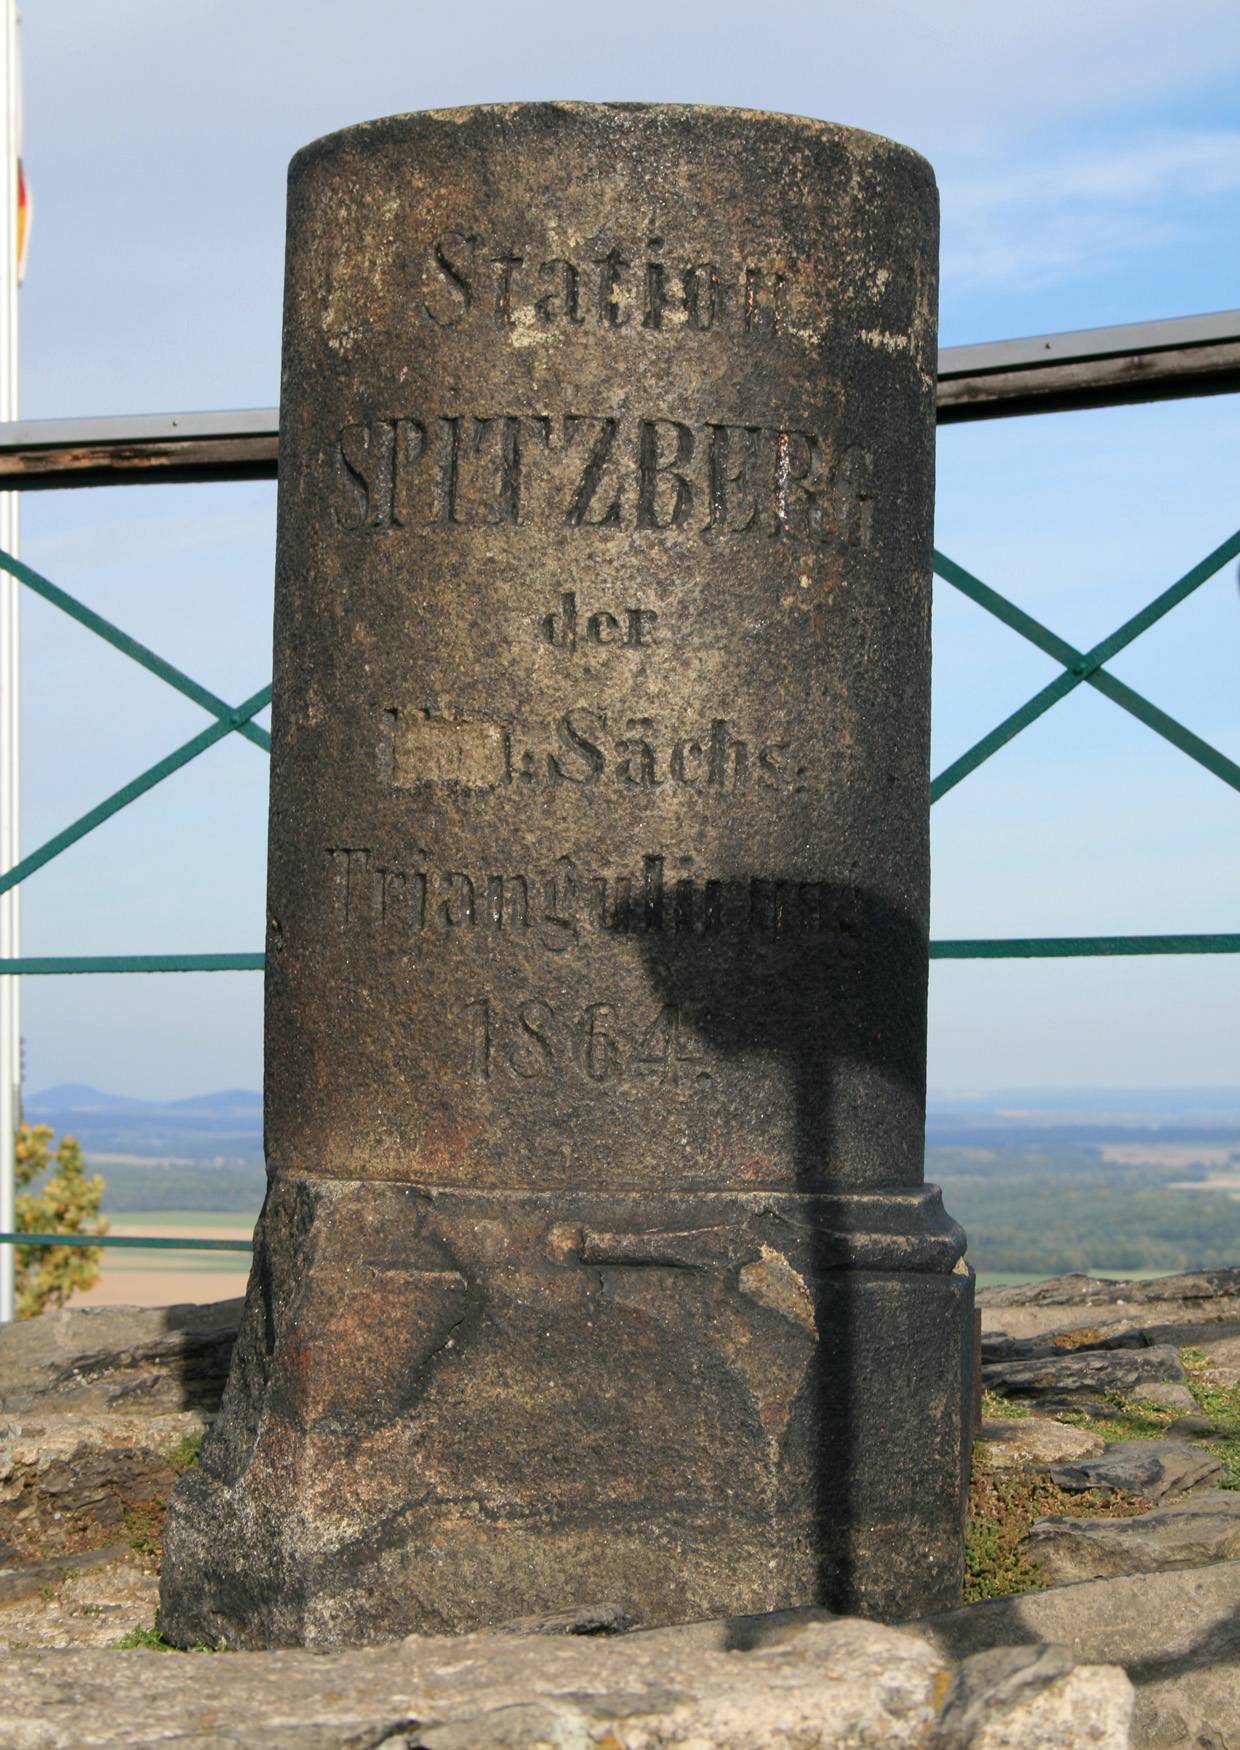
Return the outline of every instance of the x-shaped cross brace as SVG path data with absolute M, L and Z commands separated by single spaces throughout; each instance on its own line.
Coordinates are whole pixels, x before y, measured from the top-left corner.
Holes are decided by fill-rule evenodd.
M 937 801 L 992 755 L 1083 682 L 1089 684 L 1239 792 L 1240 767 L 1101 666 L 1137 638 L 1240 553 L 1240 535 L 1238 531 L 1107 638 L 1088 651 L 1080 651 L 941 553 L 934 552 L 934 568 L 937 574 L 1062 665 L 1065 670 L 933 779 L 930 801 Z
M 216 722 L 109 796 L 0 876 L 0 893 L 8 891 L 115 814 L 230 733 L 238 733 L 269 753 L 271 736 L 251 719 L 272 700 L 270 683 L 235 708 L 19 560 L 0 550 L 0 566 L 38 595 L 211 713 Z

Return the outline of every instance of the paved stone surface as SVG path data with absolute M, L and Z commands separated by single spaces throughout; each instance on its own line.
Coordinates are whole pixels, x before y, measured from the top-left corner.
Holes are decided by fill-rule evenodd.
M 200 1305 L 178 1305 L 165 1308 L 103 1307 L 53 1309 L 36 1318 L 0 1325 L 0 1411 L 14 1416 L 29 1411 L 158 1415 L 189 1409 L 211 1412 L 218 1407 L 243 1304 L 234 1300 Z
M 1203 1489 L 1149 1513 L 1122 1519 L 1049 1516 L 1034 1523 L 1025 1546 L 1028 1554 L 1037 1562 L 1050 1583 L 1059 1584 L 1110 1576 L 1200 1566 L 1212 1562 L 1240 1558 L 1240 1490 Z
M 986 1649 L 1025 1643 L 1049 1643 L 1064 1646 L 1080 1663 L 1123 1664 L 1137 1689 L 1132 1742 L 1143 1750 L 1233 1750 L 1240 1741 L 1240 1561 L 1227 1561 L 1197 1568 L 1088 1581 L 960 1608 L 915 1625 L 940 1651 L 962 1658 Z
M 985 1419 L 977 1437 L 979 1453 L 997 1468 L 1043 1467 L 1069 1459 L 1093 1457 L 1103 1452 L 1105 1440 L 1093 1431 L 1037 1416 Z
M 1128 1349 L 1055 1351 L 1041 1356 L 982 1363 L 983 1388 L 1018 1397 L 1039 1397 L 1045 1394 L 1100 1393 L 1111 1389 L 1128 1393 L 1146 1381 L 1184 1380 L 1184 1369 L 1176 1350 L 1168 1345 Z
M 474 1636 L 447 1640 L 428 1638 L 344 1653 L 190 1654 L 20 1653 L 7 1658 L 0 1674 L 10 1750 L 78 1750 L 84 1746 L 191 1744 L 198 1750 L 352 1750 L 381 1744 L 408 1750 L 592 1750 L 857 1750 L 858 1745 L 923 1747 L 927 1750 L 1042 1750 L 1125 1750 L 1134 1699 L 1129 1681 L 1114 1665 L 1079 1665 L 1052 1648 L 1026 1647 L 957 1664 L 917 1635 L 849 1619 L 826 1621 L 798 1618 L 761 1625 L 693 1625 L 614 1639 Z
M 1221 1460 L 1208 1450 L 1181 1442 L 1166 1440 L 1126 1440 L 1109 1443 L 1100 1455 L 1072 1461 L 1051 1467 L 1050 1476 L 1059 1487 L 1072 1492 L 1102 1487 L 1122 1489 L 1156 1503 L 1188 1491 L 1218 1483 L 1226 1469 Z
M 409 1629 L 469 1628 L 601 1597 L 648 1623 L 816 1601 L 881 1615 L 959 1596 L 973 1288 L 958 1229 L 922 1182 L 928 874 L 927 760 L 937 201 L 929 166 L 892 142 L 812 121 L 699 108 L 535 104 L 390 118 L 317 141 L 291 165 L 281 446 L 266 1007 L 266 1138 L 272 1181 L 224 1409 L 169 1513 L 162 1613 L 170 1635 L 243 1645 L 376 1639 Z

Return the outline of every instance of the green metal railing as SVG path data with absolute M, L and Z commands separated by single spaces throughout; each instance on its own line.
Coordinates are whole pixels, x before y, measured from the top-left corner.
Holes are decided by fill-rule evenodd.
M 1236 791 L 1240 791 L 1240 766 L 1109 672 L 1105 665 L 1240 554 L 1238 530 L 1109 636 L 1083 652 L 946 556 L 935 551 L 935 574 L 1060 664 L 1063 671 L 935 777 L 930 788 L 932 803 L 940 799 L 1080 685 L 1092 687 Z M 234 707 L 21 561 L 0 550 L 0 566 L 30 590 L 207 711 L 213 723 L 94 806 L 0 876 L 0 894 L 12 888 L 231 733 L 270 753 L 270 735 L 252 720 L 272 700 L 270 683 Z M 931 959 L 975 960 L 1240 953 L 1240 932 L 1165 935 L 954 939 L 932 941 Z M 74 956 L 26 956 L 0 960 L 0 975 L 209 972 L 262 970 L 266 957 L 261 953 Z M 0 1233 L 0 1243 L 33 1246 L 85 1245 L 239 1251 L 252 1251 L 251 1241 Z

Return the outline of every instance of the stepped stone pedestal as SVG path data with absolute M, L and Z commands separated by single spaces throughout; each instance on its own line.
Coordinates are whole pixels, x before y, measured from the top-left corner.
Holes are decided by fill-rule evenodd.
M 603 1600 L 647 1624 L 807 1605 L 902 1617 L 958 1601 L 968 1437 L 972 1285 L 960 1231 L 922 1180 L 928 865 L 927 767 L 937 211 L 929 167 L 889 141 L 812 121 L 696 108 L 543 104 L 430 113 L 353 127 L 304 149 L 291 166 L 282 403 L 267 982 L 267 1197 L 224 1408 L 169 1511 L 160 1623 L 169 1638 L 235 1646 L 344 1642 L 482 1625 Z

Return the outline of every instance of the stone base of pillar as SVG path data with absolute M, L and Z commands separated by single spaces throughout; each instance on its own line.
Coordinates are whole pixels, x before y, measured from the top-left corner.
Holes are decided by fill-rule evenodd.
M 959 1603 L 970 1431 L 972 1274 L 962 1262 L 963 1237 L 933 1187 L 837 1195 L 756 1192 L 682 1195 L 463 1192 L 276 1174 L 260 1221 L 245 1312 L 221 1413 L 173 1496 L 166 1525 L 160 1627 L 170 1641 L 242 1647 L 343 1644 L 481 1627 L 579 1604 L 607 1602 L 647 1625 L 813 1604 L 895 1620 Z

